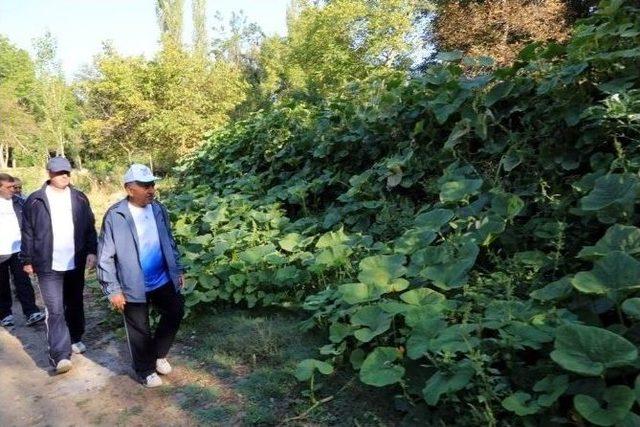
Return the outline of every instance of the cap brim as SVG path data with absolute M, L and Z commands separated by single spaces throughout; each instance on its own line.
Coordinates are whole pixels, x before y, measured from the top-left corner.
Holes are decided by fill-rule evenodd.
M 127 183 L 136 182 L 145 183 L 149 183 L 157 181 L 162 179 L 163 178 L 153 176 L 155 177 L 144 179 L 132 179 L 128 181 L 125 182 L 125 184 Z

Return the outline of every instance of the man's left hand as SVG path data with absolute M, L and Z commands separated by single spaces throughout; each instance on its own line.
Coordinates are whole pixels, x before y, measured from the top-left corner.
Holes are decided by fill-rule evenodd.
M 183 289 L 185 280 L 184 279 L 184 274 L 180 274 L 180 275 L 178 279 L 178 287 L 179 289 Z
M 87 270 L 91 270 L 95 268 L 97 258 L 95 254 L 90 254 L 87 256 L 86 263 L 86 268 Z

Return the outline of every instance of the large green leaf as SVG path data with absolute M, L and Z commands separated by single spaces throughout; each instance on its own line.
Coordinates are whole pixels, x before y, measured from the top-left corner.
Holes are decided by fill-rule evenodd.
M 440 352 L 454 353 L 457 352 L 469 353 L 480 343 L 480 339 L 472 334 L 477 331 L 477 326 L 473 324 L 456 324 L 439 331 L 436 337 L 429 342 L 429 351 L 433 353 Z
M 629 174 L 610 174 L 601 177 L 596 180 L 592 191 L 580 200 L 580 208 L 585 211 L 595 211 L 604 209 L 613 205 L 628 205 L 633 203 L 637 193 L 640 179 L 635 175 Z
M 593 260 L 606 255 L 610 252 L 615 251 L 621 251 L 631 255 L 640 253 L 640 231 L 637 227 L 615 224 L 609 228 L 603 237 L 593 246 L 586 246 L 579 252 L 578 257 Z
M 551 342 L 553 339 L 553 335 L 548 331 L 531 325 L 527 323 L 513 320 L 507 326 L 500 330 L 501 336 L 508 336 L 512 346 L 517 349 L 524 349 L 524 347 L 529 347 L 535 349 L 540 349 L 544 343 Z
M 334 369 L 332 365 L 326 362 L 321 361 L 314 359 L 306 359 L 298 363 L 294 374 L 299 381 L 305 381 L 310 379 L 313 375 L 315 370 L 316 370 L 325 375 L 328 375 L 332 373 Z
M 637 359 L 638 353 L 635 345 L 618 335 L 602 328 L 572 324 L 560 326 L 556 332 L 555 349 L 550 355 L 552 359 L 566 370 L 588 376 L 597 376 L 603 374 L 607 368 L 631 365 Z
M 536 399 L 529 394 L 524 392 L 518 391 L 504 399 L 502 402 L 503 407 L 519 416 L 523 416 L 532 415 L 539 412 L 542 408 L 538 403 Z
M 580 415 L 590 422 L 598 426 L 612 426 L 626 418 L 634 402 L 635 398 L 633 391 L 628 386 L 617 385 L 609 388 L 604 392 L 603 399 L 607 405 L 603 408 L 597 400 L 590 396 L 579 394 L 574 397 L 574 407 Z
M 259 264 L 263 262 L 266 256 L 275 252 L 276 248 L 271 244 L 266 244 L 247 249 L 238 255 L 241 260 L 248 264 L 253 265 Z
M 537 382 L 534 386 L 533 390 L 541 394 L 534 398 L 530 394 L 520 391 L 516 392 L 503 400 L 502 404 L 504 408 L 521 416 L 531 415 L 540 412 L 543 408 L 552 406 L 562 394 L 564 394 L 568 387 L 568 376 L 564 375 L 560 376 L 548 376 Z
M 481 188 L 483 181 L 482 179 L 457 178 L 446 182 L 440 185 L 440 200 L 445 203 L 448 202 L 456 202 L 476 193 Z
M 417 324 L 411 332 L 406 344 L 408 357 L 415 360 L 423 357 L 430 347 L 432 341 L 440 331 L 444 329 L 447 325 L 445 321 L 438 317 L 432 317 Z
M 360 271 L 358 279 L 363 283 L 377 286 L 384 289 L 391 285 L 392 281 L 400 277 L 406 272 L 406 268 L 404 267 L 405 259 L 404 255 L 378 255 L 365 258 L 359 263 Z
M 446 258 L 444 262 L 437 264 L 428 266 L 420 272 L 421 277 L 432 280 L 437 287 L 446 290 L 463 286 L 467 280 L 467 273 L 474 265 L 479 252 L 479 248 L 474 242 L 469 240 L 459 246 L 453 247 Z
M 436 306 L 445 308 L 446 298 L 443 294 L 434 290 L 427 288 L 417 288 L 405 292 L 400 295 L 400 299 L 406 303 L 411 305 L 422 306 Z
M 549 407 L 555 403 L 559 397 L 563 395 L 569 386 L 567 374 L 558 376 L 549 375 L 535 384 L 533 390 L 536 392 L 541 393 L 537 399 L 539 404 L 544 407 Z
M 282 239 L 279 242 L 280 247 L 284 250 L 288 252 L 293 252 L 296 247 L 303 239 L 301 235 L 297 233 L 289 233 Z
M 424 228 L 419 228 L 417 229 L 410 229 L 404 232 L 403 235 L 396 239 L 394 243 L 394 251 L 400 254 L 409 255 L 422 248 L 430 244 L 435 239 L 436 235 L 434 232 Z
M 336 322 L 331 324 L 329 331 L 330 335 L 329 336 L 330 341 L 334 343 L 339 343 L 343 341 L 347 337 L 353 334 L 354 328 L 353 326 L 338 322 Z
M 415 219 L 415 225 L 418 227 L 430 230 L 436 232 L 438 232 L 442 226 L 448 223 L 454 216 L 454 212 L 448 209 L 434 209 L 427 212 L 419 214 Z
M 328 267 L 335 267 L 343 265 L 348 262 L 348 258 L 352 252 L 352 249 L 346 245 L 338 244 L 337 245 L 324 248 L 315 256 L 315 263 L 317 267 L 311 269 L 319 268 L 320 271 Z
M 432 376 L 427 382 L 423 390 L 423 395 L 427 404 L 432 405 L 436 405 L 439 401 L 442 395 L 449 394 L 460 390 L 467 386 L 474 375 L 475 371 L 469 362 L 462 362 L 454 366 L 450 372 L 439 371 Z
M 381 387 L 399 382 L 402 378 L 405 372 L 404 368 L 394 363 L 401 357 L 401 353 L 394 347 L 377 347 L 367 356 L 361 366 L 359 376 L 362 382 L 366 384 Z
M 349 283 L 338 286 L 339 291 L 343 300 L 350 304 L 357 304 L 372 301 L 379 299 L 382 294 L 382 290 L 374 285 L 369 285 L 362 283 Z
M 387 331 L 391 325 L 392 316 L 384 311 L 376 305 L 361 308 L 351 316 L 351 325 L 362 328 L 355 330 L 354 336 L 360 341 L 365 342 L 369 342 L 375 337 Z
M 316 244 L 316 248 L 327 248 L 347 243 L 349 241 L 349 237 L 345 234 L 343 229 L 341 227 L 339 230 L 333 231 L 326 233 L 319 238 Z
M 585 293 L 589 293 L 604 294 L 609 292 L 627 289 L 640 288 L 640 262 L 623 252 L 619 251 L 614 251 L 597 260 L 594 264 L 594 268 L 590 271 L 577 273 L 571 281 L 572 285 L 578 290 Z
M 573 293 L 573 289 L 569 275 L 562 278 L 549 284 L 541 288 L 530 293 L 531 298 L 543 301 L 561 300 L 569 297 Z
M 636 297 L 634 298 L 630 298 L 624 301 L 621 307 L 624 313 L 628 316 L 640 321 L 640 298 Z

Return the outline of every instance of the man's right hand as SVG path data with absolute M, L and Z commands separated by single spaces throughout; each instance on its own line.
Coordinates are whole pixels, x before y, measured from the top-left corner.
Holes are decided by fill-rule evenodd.
M 123 295 L 124 294 L 118 293 L 120 294 L 115 294 L 109 297 L 110 302 L 113 308 L 118 311 L 121 312 L 123 311 L 126 303 L 125 299 Z
M 34 272 L 33 268 L 31 264 L 28 264 L 23 266 L 23 270 L 26 274 L 30 275 L 30 276 L 34 274 Z

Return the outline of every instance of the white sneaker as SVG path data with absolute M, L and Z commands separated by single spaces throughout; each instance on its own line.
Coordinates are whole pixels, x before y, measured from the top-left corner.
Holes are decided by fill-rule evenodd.
M 143 382 L 143 385 L 148 388 L 152 388 L 161 386 L 163 383 L 161 379 L 158 375 L 157 373 L 152 373 L 145 378 Z
M 72 369 L 72 364 L 70 360 L 68 359 L 61 359 L 57 364 L 55 369 L 57 374 L 60 374 L 65 373 Z
M 166 375 L 172 372 L 172 368 L 166 358 L 161 358 L 156 360 L 156 370 L 159 374 Z
M 76 342 L 78 343 L 74 343 L 71 345 L 71 349 L 74 354 L 80 354 L 85 352 L 86 351 L 86 347 L 84 343 L 81 341 Z
M 11 315 L 9 315 L 5 317 L 0 321 L 0 325 L 4 327 L 7 327 L 15 325 L 14 316 L 10 314 Z
M 41 312 L 36 312 L 34 313 L 33 313 L 27 318 L 26 323 L 27 326 L 31 326 L 45 319 L 45 314 Z

